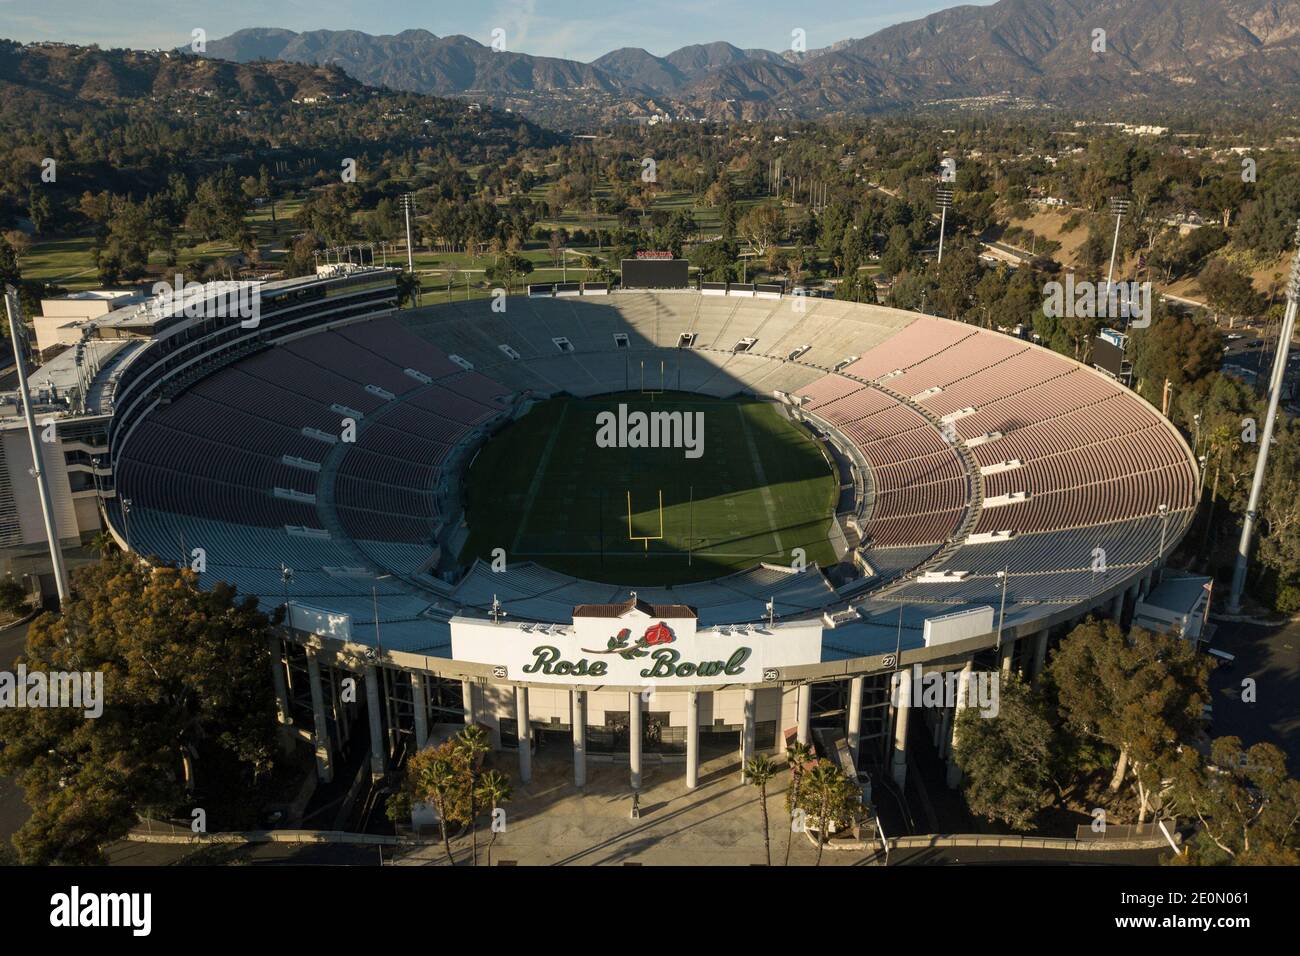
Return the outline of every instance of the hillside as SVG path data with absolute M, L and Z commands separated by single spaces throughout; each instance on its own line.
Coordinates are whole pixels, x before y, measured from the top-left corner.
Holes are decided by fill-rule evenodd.
M 843 39 L 803 54 L 741 49 L 724 41 L 686 46 L 662 57 L 634 47 L 611 51 L 589 64 L 516 52 L 500 52 L 467 36 L 439 37 L 419 29 L 381 37 L 353 31 L 314 31 L 302 34 L 255 27 L 209 43 L 209 56 L 241 62 L 264 58 L 340 67 L 364 83 L 429 93 L 470 95 L 517 108 L 555 111 L 573 123 L 644 114 L 659 109 L 697 118 L 766 118 L 788 112 L 806 116 L 868 112 L 993 98 L 1004 104 L 1089 110 L 1132 109 L 1151 114 L 1169 109 L 1202 108 L 1210 97 L 1218 109 L 1259 112 L 1300 103 L 1300 0 L 1004 0 L 989 6 L 959 6 L 858 39 Z M 1104 53 L 1093 34 L 1096 29 L 1106 30 Z

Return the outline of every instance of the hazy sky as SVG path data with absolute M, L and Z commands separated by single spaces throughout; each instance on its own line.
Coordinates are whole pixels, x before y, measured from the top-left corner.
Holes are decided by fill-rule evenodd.
M 673 0 L 383 0 L 362 3 L 335 0 L 0 0 L 0 37 L 24 41 L 49 40 L 140 48 L 173 47 L 189 43 L 192 29 L 201 26 L 212 40 L 246 27 L 277 27 L 300 31 L 315 29 L 355 29 L 378 35 L 419 27 L 441 36 L 460 33 L 488 44 L 494 27 L 505 29 L 508 50 L 587 61 L 622 46 L 642 47 L 660 56 L 687 44 L 726 40 L 742 47 L 789 50 L 792 29 L 804 29 L 809 50 L 843 39 L 863 37 L 891 24 L 914 19 L 957 4 L 956 0 Z

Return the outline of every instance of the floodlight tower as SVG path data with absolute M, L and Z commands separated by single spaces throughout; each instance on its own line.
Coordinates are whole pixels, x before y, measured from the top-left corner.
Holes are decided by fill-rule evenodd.
M 952 206 L 953 198 L 953 190 L 951 186 L 940 184 L 936 190 L 936 201 L 941 210 L 941 230 L 939 240 L 937 264 L 941 264 L 942 260 L 947 210 Z
M 4 292 L 11 338 L 14 348 L 17 379 L 29 437 L 33 461 L 31 473 L 36 482 L 42 514 L 60 606 L 65 605 L 69 595 L 68 579 L 59 543 L 57 527 L 50 493 L 42 463 L 41 449 L 31 402 L 19 325 L 19 308 L 17 290 L 12 286 L 6 284 Z
M 1267 415 L 1262 433 L 1255 471 L 1236 559 L 1228 605 L 1229 613 L 1239 613 L 1248 564 L 1249 551 L 1257 517 L 1257 513 L 1284 379 L 1286 373 L 1289 348 L 1296 321 L 1297 308 L 1300 303 L 1300 249 L 1298 247 L 1287 288 L 1287 304 L 1280 330 L 1278 345 L 1269 386 Z M 1300 220 L 1297 224 L 1296 241 L 1300 247 Z
M 413 256 L 412 249 L 411 224 L 410 220 L 413 201 L 412 197 L 410 193 L 404 193 L 401 198 L 401 203 L 405 216 L 405 221 L 406 239 L 408 258 L 408 271 L 413 272 Z
M 1113 281 L 1113 276 L 1117 252 L 1118 241 L 1122 217 L 1127 214 L 1130 204 L 1128 199 L 1120 197 L 1111 197 L 1110 202 L 1111 213 L 1116 217 L 1116 225 L 1113 240 L 1106 290 L 1108 297 Z

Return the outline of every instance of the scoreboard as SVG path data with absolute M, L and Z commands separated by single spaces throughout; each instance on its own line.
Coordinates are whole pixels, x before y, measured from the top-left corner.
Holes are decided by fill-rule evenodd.
M 642 288 L 647 289 L 684 289 L 688 287 L 688 260 L 673 258 L 670 253 L 638 253 L 636 258 L 621 260 L 621 284 L 624 289 Z

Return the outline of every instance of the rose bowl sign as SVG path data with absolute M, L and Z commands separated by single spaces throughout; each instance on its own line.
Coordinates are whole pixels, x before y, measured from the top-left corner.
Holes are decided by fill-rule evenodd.
M 698 629 L 695 617 L 658 618 L 636 609 L 611 617 L 575 617 L 572 625 L 534 625 L 455 617 L 451 621 L 453 659 L 505 667 L 507 679 L 516 682 L 619 686 L 755 684 L 765 681 L 765 671 L 821 661 L 821 621 Z

